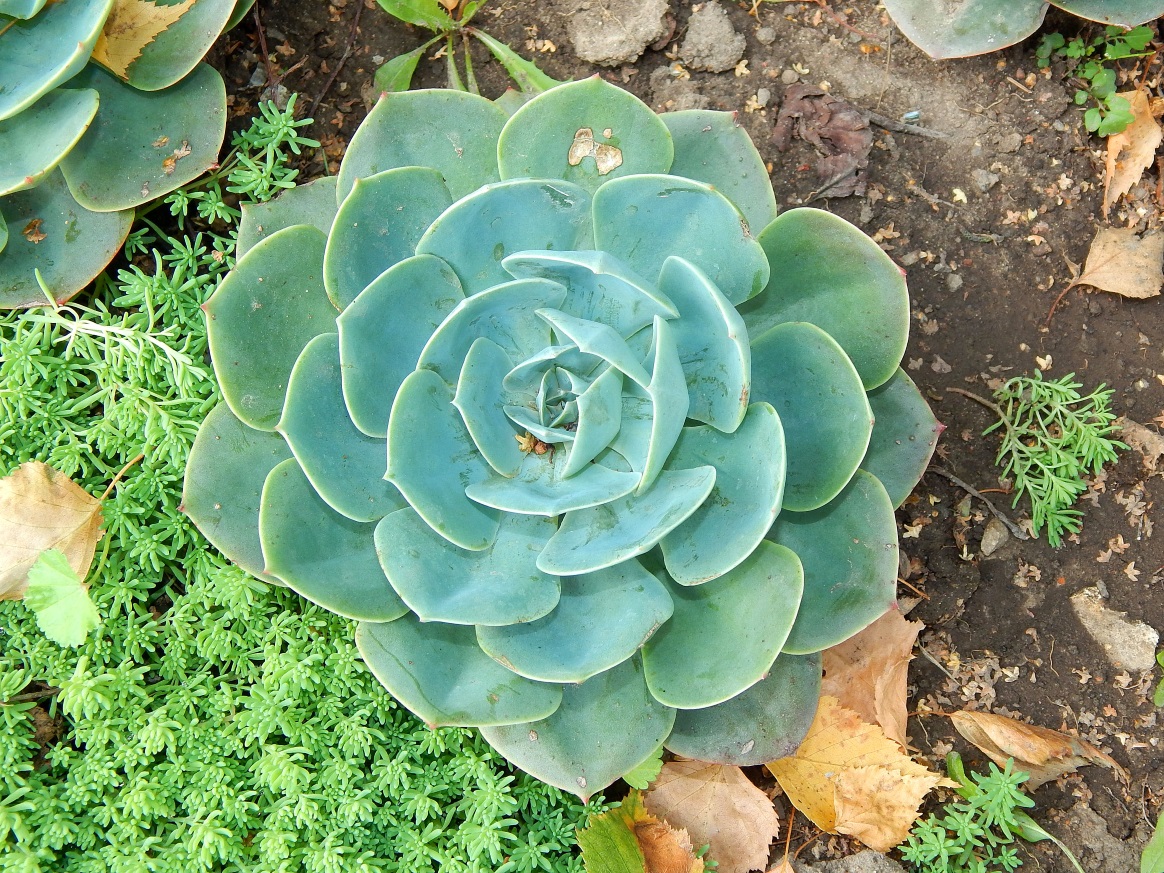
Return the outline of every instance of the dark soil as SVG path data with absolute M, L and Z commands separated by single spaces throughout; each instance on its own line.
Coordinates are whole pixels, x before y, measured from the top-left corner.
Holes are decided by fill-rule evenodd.
M 618 70 L 592 67 L 574 57 L 559 4 L 493 1 L 477 16 L 480 26 L 562 80 L 602 74 L 661 110 L 701 96 L 710 108 L 737 111 L 766 160 L 781 207 L 806 203 L 821 183 L 812 168 L 819 155 L 797 138 L 787 153 L 777 152 L 770 135 L 791 68 L 806 85 L 827 82 L 829 93 L 892 120 L 917 110 L 916 123 L 945 137 L 932 138 L 875 127 L 864 195 L 812 201 L 863 227 L 907 270 L 916 320 L 905 363 L 947 427 L 934 462 L 978 489 L 999 489 L 995 437 L 981 437 L 993 415 L 949 388 L 989 395 L 995 381 L 1044 367 L 1049 378 L 1074 372 L 1088 391 L 1104 382 L 1114 389 L 1114 411 L 1148 425 L 1164 408 L 1164 298 L 1136 301 L 1076 287 L 1053 305 L 1086 253 L 1102 219 L 1102 141 L 1086 133 L 1060 65 L 1042 74 L 1035 68 L 1035 39 L 991 56 L 935 63 L 905 41 L 870 0 L 824 8 L 816 3 L 760 3 L 758 19 L 749 14 L 752 3 L 726 4 L 736 30 L 747 37 L 747 74 L 650 75 L 671 68 L 691 9 L 675 2 L 676 37 Z M 1095 766 L 1036 791 L 1036 817 L 1065 838 L 1089 870 L 1130 873 L 1164 794 L 1164 752 L 1151 695 L 1157 677 L 1118 667 L 1077 621 L 1069 597 L 1092 585 L 1108 592 L 1108 607 L 1164 630 L 1164 542 L 1116 497 L 1140 494 L 1149 523 L 1164 488 L 1129 451 L 1087 502 L 1083 532 L 1054 551 L 1043 540 L 1009 541 L 987 558 L 979 546 L 989 512 L 945 478 L 930 472 L 900 514 L 909 583 L 901 596 L 926 595 L 910 614 L 927 624 L 910 678 L 917 690 L 910 703 L 922 710 L 989 709 L 1083 736 L 1111 753 L 1131 774 L 1130 784 Z M 370 1 L 264 0 L 259 5 L 267 58 L 253 17 L 231 34 L 215 60 L 225 72 L 235 115 L 247 115 L 264 92 L 267 70 L 315 113 L 313 133 L 325 146 L 304 168 L 306 178 L 337 168 L 345 143 L 365 115 L 377 64 L 423 42 L 422 31 L 399 24 Z M 911 721 L 911 741 L 934 761 L 953 746 L 975 767 L 985 767 L 982 756 L 955 734 L 946 718 L 927 714 Z M 1129 205 L 1112 211 L 1111 226 L 1157 227 L 1161 222 L 1156 179 L 1150 170 Z M 1095 840 L 1073 826 L 1065 811 L 1081 800 L 1131 852 L 1123 860 L 1095 851 Z M 500 68 L 474 46 L 474 64 L 484 95 L 497 97 L 508 84 Z M 1071 870 L 1055 848 L 1041 842 L 1027 862 L 1044 871 Z M 443 86 L 444 60 L 422 61 L 414 86 Z M 1009 495 L 992 493 L 996 505 L 1015 520 L 1024 517 L 1025 502 L 1011 510 Z M 1120 534 L 1129 547 L 1104 562 L 1096 560 Z M 1078 28 L 1076 19 L 1051 17 L 1043 30 Z M 976 169 L 999 177 L 987 191 L 974 178 Z M 755 39 L 760 25 L 776 31 L 770 46 Z M 761 87 L 772 93 L 765 108 L 753 105 Z M 1149 71 L 1148 86 L 1157 89 L 1158 65 Z

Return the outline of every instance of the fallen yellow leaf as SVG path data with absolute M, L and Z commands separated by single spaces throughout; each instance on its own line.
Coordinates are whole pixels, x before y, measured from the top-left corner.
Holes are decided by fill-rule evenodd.
M 686 831 L 696 845 L 709 844 L 708 856 L 716 860 L 718 873 L 744 873 L 765 868 L 771 843 L 779 833 L 779 819 L 771 800 L 748 779 L 739 767 L 684 760 L 666 763 L 644 798 L 648 810 L 653 814 Z
M 1132 228 L 1105 228 L 1099 230 L 1090 247 L 1083 273 L 1074 279 L 1068 287 L 1086 285 L 1127 297 L 1139 299 L 1157 296 L 1164 281 L 1161 266 L 1164 255 L 1164 234 L 1156 232 L 1146 234 L 1141 239 Z
M 1156 150 L 1164 139 L 1164 131 L 1153 115 L 1148 96 L 1144 91 L 1138 89 L 1116 95 L 1129 100 L 1134 119 L 1123 132 L 1108 137 L 1107 144 L 1103 215 L 1107 216 L 1111 207 L 1117 199 L 1127 193 L 1141 178 L 1144 171 L 1154 163 Z
M 824 831 L 852 835 L 877 851 L 885 852 L 907 838 L 923 797 L 936 785 L 957 786 L 909 758 L 879 727 L 862 721 L 857 713 L 840 705 L 834 697 L 822 696 L 816 717 L 796 754 L 766 764 L 794 805 Z
M 176 22 L 194 5 L 195 0 L 188 0 L 169 6 L 161 6 L 147 0 L 115 0 L 113 7 L 95 46 L 91 58 L 121 78 L 127 78 L 129 66 L 140 57 L 145 47 Z
M 695 857 L 690 838 L 684 830 L 678 829 L 650 814 L 643 805 L 642 794 L 636 790 L 630 792 L 619 806 L 592 818 L 588 827 L 578 831 L 577 839 L 587 873 L 704 873 L 703 861 Z
M 1053 730 L 1016 721 L 1005 717 L 983 712 L 959 711 L 950 716 L 956 730 L 968 741 L 980 749 L 1000 767 L 1004 766 L 1008 758 L 1013 758 L 1015 769 L 1027 772 L 1031 775 L 1027 785 L 1032 790 L 1086 764 L 1098 764 L 1115 770 L 1126 783 L 1129 774 L 1116 761 L 1088 742 Z
M 898 609 L 892 609 L 864 630 L 848 640 L 823 652 L 824 676 L 820 693 L 836 698 L 841 705 L 854 711 L 865 721 L 879 725 L 888 737 L 906 749 L 907 673 L 914 643 L 924 626 L 922 622 L 906 620 Z
M 26 587 L 28 571 L 44 551 L 51 549 L 61 550 L 78 577 L 84 579 L 92 562 L 96 546 L 102 535 L 100 502 L 63 474 L 40 462 L 26 462 L 0 481 L 0 600 L 22 598 Z

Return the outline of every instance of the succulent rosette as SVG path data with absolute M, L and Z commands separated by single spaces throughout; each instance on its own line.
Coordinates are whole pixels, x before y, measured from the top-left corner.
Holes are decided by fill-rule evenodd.
M 916 484 L 932 452 L 938 428 L 924 400 L 900 367 L 910 317 L 903 273 L 863 233 L 824 211 L 797 208 L 779 216 L 764 163 L 732 114 L 702 111 L 655 114 L 635 97 L 595 77 L 551 89 L 508 116 L 495 103 L 462 92 L 426 91 L 385 95 L 354 136 L 337 178 L 303 187 L 244 215 L 238 264 L 206 306 L 211 351 L 224 398 L 198 434 L 186 476 L 185 508 L 211 541 L 242 567 L 360 623 L 355 636 L 367 664 L 397 700 L 431 725 L 477 726 L 502 756 L 549 783 L 587 797 L 665 747 L 701 760 L 754 764 L 780 757 L 797 746 L 816 711 L 823 649 L 853 635 L 893 606 L 898 557 L 894 509 Z

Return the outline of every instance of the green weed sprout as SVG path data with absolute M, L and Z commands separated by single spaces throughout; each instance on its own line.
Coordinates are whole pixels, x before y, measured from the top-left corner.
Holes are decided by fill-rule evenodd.
M 1030 775 L 1013 769 L 1013 759 L 1008 759 L 1002 771 L 991 762 L 988 774 L 973 773 L 968 778 L 959 754 L 952 752 L 947 755 L 947 773 L 961 785 L 956 790 L 963 800 L 948 805 L 941 817 L 932 814 L 916 823 L 902 852 L 903 859 L 920 873 L 1009 873 L 1022 865 L 1015 844 L 1017 838 L 1032 842 L 1050 839 L 1063 851 L 1079 873 L 1084 871 L 1070 851 L 1022 810 L 1033 806 L 1035 802 L 1020 789 Z
M 1153 29 L 1145 24 L 1129 30 L 1114 26 L 1105 27 L 1103 35 L 1088 40 L 1079 36 L 1069 41 L 1060 33 L 1045 34 L 1036 51 L 1038 67 L 1047 68 L 1054 58 L 1065 58 L 1071 66 L 1071 73 L 1082 85 L 1073 96 L 1077 106 L 1093 103 L 1084 113 L 1084 123 L 1088 131 L 1104 136 L 1123 132 L 1134 119 L 1130 103 L 1127 99 L 1116 94 L 1116 72 L 1109 64 L 1116 61 L 1151 54 L 1146 50 L 1154 35 Z
M 983 432 L 983 436 L 1003 428 L 1002 439 L 995 462 L 1014 483 L 1014 507 L 1025 493 L 1030 499 L 1032 528 L 1036 537 L 1045 526 L 1049 544 L 1058 548 L 1064 535 L 1076 533 L 1081 527 L 1082 512 L 1072 506 L 1087 489 L 1084 476 L 1098 474 L 1104 465 L 1117 460 L 1117 449 L 1127 449 L 1126 444 L 1109 438 L 1116 428 L 1114 414 L 1109 410 L 1112 391 L 1101 386 L 1083 398 L 1073 373 L 1052 381 L 1044 381 L 1037 370 L 1034 375 L 1012 378 L 993 393 L 997 404 L 960 389 L 952 389 L 991 409 L 1000 419 Z
M 233 212 L 251 213 L 259 196 L 294 185 L 289 164 L 300 124 L 290 111 L 263 104 L 262 117 L 235 141 L 239 151 L 217 175 L 181 189 L 159 207 L 179 210 L 183 201 L 198 229 L 167 234 L 171 221 L 145 221 L 126 243 L 131 263 L 71 305 L 0 313 L 0 475 L 31 459 L 47 462 L 97 494 L 129 459 L 145 454 L 104 504 L 106 555 L 88 581 L 103 625 L 78 648 L 63 648 L 45 637 L 25 602 L 0 602 L 0 870 L 4 873 L 195 873 L 242 870 L 252 873 L 381 873 L 437 869 L 449 873 L 582 873 L 573 833 L 600 801 L 588 805 L 510 769 L 473 731 L 430 731 L 387 696 L 351 644 L 351 623 L 230 566 L 207 543 L 181 509 L 181 473 L 198 426 L 220 397 L 208 365 L 203 304 L 233 260 L 237 232 Z M 201 208 L 221 191 L 220 206 Z
M 447 84 L 450 89 L 479 94 L 469 49 L 469 36 L 477 38 L 502 65 L 520 89 L 522 95 L 516 99 L 514 108 L 533 96 L 560 83 L 543 72 L 532 62 L 525 60 L 504 43 L 470 25 L 470 21 L 484 4 L 486 0 L 454 0 L 450 3 L 439 0 L 376 0 L 384 10 L 402 22 L 422 27 L 435 35 L 416 49 L 391 59 L 377 70 L 374 77 L 375 87 L 382 92 L 407 91 L 420 59 L 431 46 L 443 40 L 447 69 Z M 460 73 L 456 60 L 456 46 L 458 37 L 464 42 L 464 78 Z
M 1158 707 L 1164 707 L 1164 679 L 1162 679 L 1155 690 L 1154 697 L 1154 704 Z M 1164 670 L 1164 650 L 1157 654 L 1156 659 L 1159 666 Z

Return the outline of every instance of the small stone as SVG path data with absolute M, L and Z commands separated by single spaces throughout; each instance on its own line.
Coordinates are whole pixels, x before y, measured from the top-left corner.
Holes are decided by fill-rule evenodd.
M 755 34 L 757 41 L 764 45 L 771 45 L 776 41 L 777 35 L 775 29 L 769 26 L 763 26 L 758 29 Z
M 947 276 L 945 284 L 948 291 L 951 292 L 956 292 L 961 288 L 964 282 L 961 276 L 957 274 L 952 273 Z
M 982 169 L 974 169 L 971 174 L 973 181 L 980 191 L 984 193 L 990 190 L 1000 179 L 999 175 Z
M 771 98 L 771 91 L 766 88 L 759 88 L 756 93 L 756 98 L 755 96 L 756 104 L 761 108 L 766 107 Z
M 558 8 L 567 17 L 567 32 L 577 55 L 584 60 L 596 64 L 613 67 L 636 61 L 647 47 L 667 33 L 668 0 L 584 0 L 580 3 L 571 0 L 559 1 Z
M 712 72 L 722 72 L 733 69 L 742 58 L 746 47 L 746 39 L 735 30 L 727 13 L 716 0 L 711 0 L 700 7 L 698 11 L 693 13 L 688 22 L 687 34 L 679 50 L 681 58 L 690 69 Z
M 1004 524 L 997 517 L 991 517 L 986 526 L 983 533 L 980 549 L 983 556 L 988 557 L 992 555 L 1008 541 L 1010 537 L 1009 532 Z
M 1017 152 L 1022 143 L 1022 135 L 1015 132 L 999 137 L 998 147 L 1001 152 L 1008 153 L 1012 153 Z
M 1098 589 L 1093 587 L 1078 592 L 1071 597 L 1071 603 L 1077 617 L 1086 630 L 1104 650 L 1110 662 L 1115 666 L 1138 672 L 1152 670 L 1155 665 L 1155 653 L 1159 640 L 1158 631 L 1141 621 L 1129 619 L 1125 613 L 1112 610 L 1107 607 Z
M 785 69 L 781 75 L 781 82 L 786 85 L 791 85 L 797 83 L 799 80 L 799 75 L 794 69 Z
M 843 858 L 810 864 L 795 860 L 791 863 L 796 873 L 904 873 L 904 868 L 894 860 L 885 855 L 868 850 Z

